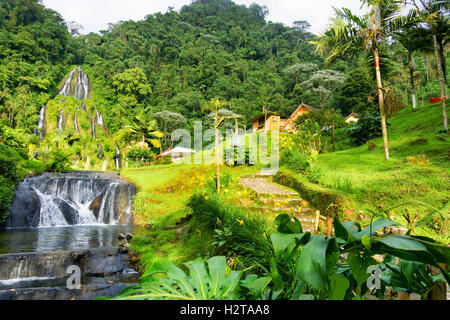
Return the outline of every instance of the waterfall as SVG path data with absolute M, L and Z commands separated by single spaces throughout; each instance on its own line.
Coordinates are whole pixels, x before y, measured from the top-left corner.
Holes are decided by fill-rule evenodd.
M 96 124 L 101 125 L 106 131 L 106 129 L 103 118 L 102 114 L 97 111 L 96 112 Z
M 98 159 L 101 160 L 104 158 L 104 154 L 101 143 L 99 141 L 98 143 L 98 148 L 99 152 L 98 155 Z
M 18 186 L 11 208 L 11 213 L 7 220 L 7 228 L 37 228 L 62 227 L 76 225 L 107 225 L 130 224 L 132 220 L 132 199 L 136 192 L 135 187 L 121 180 L 117 174 L 94 172 L 73 172 L 64 174 L 45 174 L 39 177 L 27 178 Z
M 79 73 L 77 83 L 75 87 L 74 97 L 78 99 L 81 100 L 88 98 L 89 92 L 89 79 L 87 75 L 82 71 L 81 67 L 79 67 L 80 72 Z
M 71 82 L 73 81 L 75 73 L 77 70 L 81 69 L 80 67 L 76 67 L 76 68 L 72 70 L 62 89 L 59 93 L 59 95 L 68 96 L 72 95 L 71 94 Z
M 91 125 L 92 133 L 93 138 L 96 138 L 96 135 L 95 122 L 90 119 L 89 120 Z
M 61 132 L 62 131 L 64 130 L 63 121 L 64 114 L 63 110 L 61 110 L 59 115 L 58 118 L 58 128 Z
M 77 66 L 76 68 L 72 70 L 64 85 L 62 89 L 59 93 L 59 95 L 68 96 L 73 96 L 78 99 L 82 100 L 88 97 L 89 93 L 89 79 L 87 75 L 82 70 L 81 66 Z M 73 91 L 71 84 L 74 80 L 75 74 L 78 70 L 77 82 L 74 89 Z
M 74 120 L 75 132 L 79 132 L 79 129 L 77 121 L 77 113 L 75 113 L 74 118 Z
M 35 133 L 37 135 L 43 138 L 45 134 L 45 116 L 46 108 L 44 105 L 40 110 L 38 124 L 38 128 Z
M 121 153 L 118 145 L 117 142 L 115 142 L 116 152 L 114 159 L 115 161 L 115 166 L 117 170 L 121 169 Z

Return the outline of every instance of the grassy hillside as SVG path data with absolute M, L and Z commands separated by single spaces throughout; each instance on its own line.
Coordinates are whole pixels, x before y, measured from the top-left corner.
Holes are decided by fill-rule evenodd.
M 391 125 L 389 135 L 391 158 L 390 162 L 384 161 L 383 150 L 383 143 L 381 138 L 370 141 L 376 148 L 371 148 L 367 145 L 338 152 L 320 155 L 314 166 L 319 174 L 318 185 L 314 184 L 305 176 L 294 174 L 296 178 L 309 188 L 314 189 L 321 187 L 325 191 L 334 193 L 344 199 L 343 203 L 347 217 L 369 219 L 369 210 L 375 210 L 381 205 L 383 209 L 393 215 L 398 222 L 407 225 L 407 221 L 402 215 L 410 213 L 416 222 L 417 233 L 424 234 L 430 233 L 435 234 L 442 240 L 449 243 L 448 223 L 444 224 L 436 213 L 439 211 L 448 217 L 449 207 L 449 169 L 450 149 L 449 137 L 445 135 L 438 135 L 437 130 L 442 127 L 442 110 L 437 106 L 426 106 L 413 111 L 409 110 L 404 112 L 388 121 Z M 408 204 L 395 209 L 389 209 L 402 204 Z

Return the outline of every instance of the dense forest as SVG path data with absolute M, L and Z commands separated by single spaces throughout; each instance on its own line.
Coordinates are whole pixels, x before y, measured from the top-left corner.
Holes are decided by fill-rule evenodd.
M 200 0 L 182 8 L 179 12 L 170 10 L 166 13 L 149 14 L 142 22 L 126 21 L 113 25 L 99 34 L 79 35 L 76 24 L 66 23 L 58 13 L 46 8 L 37 0 L 4 0 L 0 5 L 0 122 L 12 128 L 23 128 L 30 134 L 35 129 L 40 107 L 57 93 L 63 79 L 75 65 L 82 65 L 92 80 L 93 94 L 97 107 L 105 113 L 105 119 L 111 132 L 117 131 L 130 119 L 144 110 L 149 113 L 167 110 L 180 113 L 191 122 L 202 117 L 201 107 L 213 97 L 228 101 L 232 110 L 249 118 L 262 112 L 263 105 L 285 117 L 290 115 L 302 101 L 312 106 L 340 109 L 345 116 L 352 111 L 361 112 L 372 106 L 367 99 L 376 89 L 369 66 L 371 62 L 365 57 L 357 57 L 339 61 L 325 70 L 323 58 L 315 53 L 315 46 L 309 42 L 316 37 L 308 31 L 309 23 L 301 20 L 301 11 L 293 27 L 266 21 L 268 9 L 255 4 L 248 7 L 237 5 L 229 0 Z M 390 41 L 383 49 L 384 64 L 382 70 L 387 87 L 392 88 L 404 107 L 411 101 L 410 76 L 407 50 L 397 41 Z M 433 52 L 414 52 L 413 57 L 419 102 L 440 95 Z

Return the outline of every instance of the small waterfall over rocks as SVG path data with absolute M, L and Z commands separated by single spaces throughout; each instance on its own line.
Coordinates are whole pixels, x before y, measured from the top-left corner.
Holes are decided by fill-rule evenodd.
M 78 225 L 127 225 L 132 223 L 132 202 L 137 189 L 132 185 L 121 180 L 118 174 L 108 173 L 79 171 L 70 173 L 58 174 L 47 173 L 37 177 L 25 179 L 18 187 L 10 210 L 10 214 L 7 220 L 7 228 L 36 228 L 59 227 Z

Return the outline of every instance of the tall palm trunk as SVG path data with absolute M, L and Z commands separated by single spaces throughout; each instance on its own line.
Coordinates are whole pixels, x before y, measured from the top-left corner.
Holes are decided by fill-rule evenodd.
M 444 129 L 448 131 L 448 123 L 446 107 L 446 101 L 443 76 L 444 78 L 441 61 L 439 53 L 439 49 L 436 35 L 433 35 L 433 40 L 434 44 L 435 54 L 436 57 L 440 83 L 441 95 L 443 114 Z
M 384 145 L 385 159 L 388 162 L 390 158 L 389 155 L 388 136 L 387 131 L 386 116 L 384 104 L 384 94 L 381 75 L 380 65 L 380 61 L 378 48 L 374 41 L 373 49 L 376 71 L 377 84 L 378 88 L 379 101 L 381 121 L 382 127 L 383 141 Z
M 417 107 L 417 100 L 414 75 L 415 68 L 413 62 L 412 55 L 411 51 L 408 50 L 408 54 L 409 64 L 411 79 L 412 96 L 413 104 L 413 109 L 416 109 Z

